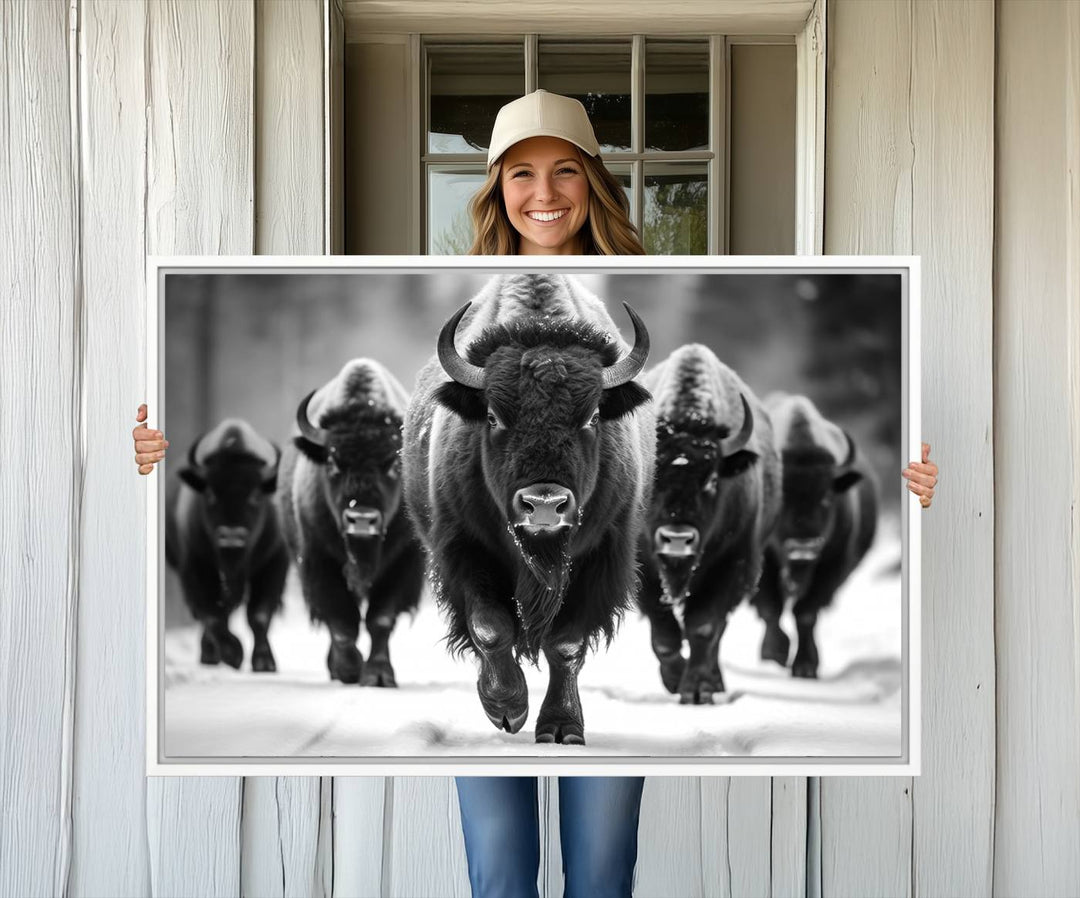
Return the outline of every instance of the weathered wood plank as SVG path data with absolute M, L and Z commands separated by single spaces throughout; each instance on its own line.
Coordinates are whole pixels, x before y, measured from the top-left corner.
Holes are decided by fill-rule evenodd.
M 255 252 L 259 254 L 322 254 L 324 250 L 324 169 L 323 0 L 258 0 L 256 4 L 255 87 Z
M 894 898 L 912 894 L 911 869 L 912 845 L 912 808 L 910 792 L 911 777 L 889 778 L 869 777 L 857 780 L 857 788 L 849 778 L 823 781 L 821 802 L 822 850 L 821 865 L 822 895 L 840 898 L 869 898 L 875 896 Z
M 113 0 L 85 0 L 78 6 L 80 19 L 82 270 L 84 313 L 84 418 L 91 424 L 84 435 L 86 469 L 79 575 L 79 630 L 76 678 L 73 832 L 73 854 L 69 888 L 70 895 L 144 896 L 150 892 L 150 870 L 145 821 L 145 544 L 144 483 L 134 469 L 129 431 L 135 426 L 134 411 L 144 398 L 145 343 L 144 218 L 146 119 L 145 4 Z
M 148 251 L 155 254 L 249 254 L 254 247 L 252 114 L 254 25 L 253 4 L 248 0 L 226 4 L 166 0 L 148 6 L 148 41 L 150 49 L 150 112 L 146 225 Z M 237 778 L 190 779 L 154 778 L 148 781 L 147 813 L 154 895 L 235 895 L 240 893 L 242 784 Z M 156 489 L 165 471 L 157 472 L 149 486 Z M 161 408 L 161 397 L 149 397 L 149 401 Z M 168 433 L 167 418 L 158 418 Z
M 1080 16 L 1072 3 L 998 3 L 997 134 L 995 443 L 997 683 L 997 798 L 994 831 L 994 894 L 1076 894 L 1080 880 L 1080 663 L 1080 537 L 1078 491 L 1080 452 L 1076 426 L 1078 387 L 1077 337 L 1080 300 L 1078 273 L 1080 129 Z
M 704 889 L 703 853 L 705 849 L 703 816 L 707 813 L 712 821 L 726 812 L 726 803 L 716 800 L 714 795 L 704 796 L 700 777 L 646 777 L 639 822 L 638 855 L 635 895 L 639 898 L 662 898 L 675 894 L 689 898 L 701 898 L 709 893 Z M 710 855 L 716 851 L 716 843 L 710 842 L 707 849 Z
M 387 845 L 383 845 L 384 875 L 381 894 L 397 898 L 468 898 L 470 891 L 456 786 L 452 777 L 393 777 L 387 781 L 392 784 L 393 804 Z
M 993 344 L 994 141 L 994 4 L 950 1 L 912 4 L 911 139 L 914 147 L 912 251 L 922 256 L 923 433 L 944 473 L 943 492 L 922 520 L 923 705 L 922 776 L 912 781 L 914 833 L 914 890 L 917 895 L 956 896 L 991 894 L 995 758 L 993 558 L 994 545 Z M 945 386 L 964 383 L 962 394 Z
M 276 896 L 299 898 L 322 896 L 323 880 L 319 847 L 321 800 L 320 780 L 316 777 L 247 777 L 245 781 L 242 823 L 241 894 L 253 898 L 270 898 Z
M 724 778 L 702 777 L 700 781 L 702 797 L 701 865 L 704 895 L 731 898 L 738 896 L 769 896 L 771 892 L 771 781 L 764 777 L 740 777 Z
M 336 777 L 333 781 L 333 830 L 334 834 L 333 891 L 335 898 L 378 898 L 389 893 L 383 886 L 383 872 L 394 848 L 383 835 L 393 812 L 393 778 L 375 777 Z M 407 808 L 402 813 L 415 813 Z
M 255 5 L 255 110 L 254 121 L 255 179 L 254 237 L 256 254 L 321 254 L 324 244 L 322 6 L 321 0 L 259 0 Z M 320 896 L 327 875 L 320 865 L 331 862 L 329 854 L 318 855 L 322 790 L 318 777 L 253 777 L 245 782 L 242 834 L 242 894 L 262 898 L 277 895 Z
M 775 898 L 805 898 L 807 891 L 807 777 L 775 777 L 771 780 L 772 800 L 771 841 L 771 895 Z
M 215 898 L 233 898 L 241 892 L 239 853 L 243 779 L 238 778 L 194 777 L 184 778 L 148 778 L 147 805 L 147 835 L 150 851 L 152 895 L 166 897 L 184 895 L 211 896 Z
M 0 517 L 0 812 L 0 894 L 15 896 L 58 895 L 64 890 L 70 847 L 69 829 L 74 665 L 82 457 L 78 375 L 81 316 L 78 274 L 77 171 L 73 171 L 73 134 L 68 3 L 7 3 L 0 18 L 0 77 L 4 107 L 0 120 L 0 175 L 5 189 L 0 209 L 0 358 Z
M 906 2 L 864 4 L 847 0 L 830 0 L 828 7 L 827 76 L 825 253 L 911 254 L 914 149 L 910 116 L 911 10 Z M 820 778 L 820 811 L 810 824 L 820 823 L 820 833 L 810 832 L 811 844 L 820 843 L 821 859 L 811 859 L 811 868 L 820 869 L 822 895 L 838 896 L 905 895 L 911 891 L 911 778 Z M 936 360 L 924 357 L 924 367 L 929 369 Z

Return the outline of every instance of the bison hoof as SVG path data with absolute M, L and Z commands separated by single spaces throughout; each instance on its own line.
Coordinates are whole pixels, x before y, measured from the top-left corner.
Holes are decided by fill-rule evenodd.
M 793 677 L 812 679 L 816 679 L 818 674 L 816 661 L 812 661 L 805 659 L 796 658 L 792 666 L 792 673 Z
M 493 714 L 485 708 L 485 712 L 490 720 L 497 729 L 503 730 L 511 734 L 517 733 L 523 726 L 528 716 L 528 709 L 526 705 L 525 709 L 516 715 L 512 715 L 505 713 L 500 716 Z
M 276 664 L 275 659 L 269 647 L 265 648 L 256 648 L 253 652 L 251 660 L 251 667 L 253 672 L 276 672 Z
M 676 656 L 672 659 L 668 660 L 661 660 L 660 665 L 660 676 L 664 687 L 668 692 L 673 694 L 677 693 L 685 671 L 686 661 L 682 656 Z
M 394 671 L 389 661 L 380 661 L 369 659 L 364 666 L 360 681 L 362 686 L 383 687 L 397 687 Z
M 226 664 L 235 669 L 240 669 L 243 659 L 243 648 L 239 639 L 231 633 L 228 633 L 217 638 L 217 642 L 220 653 L 221 660 Z
M 512 734 L 517 733 L 523 726 L 528 716 L 528 697 L 522 674 L 521 694 L 502 701 L 495 701 L 485 696 L 483 692 L 479 690 L 481 702 L 486 715 L 496 728 Z
M 790 646 L 790 641 L 787 635 L 780 631 L 773 633 L 767 631 L 763 639 L 760 652 L 761 659 L 765 661 L 774 661 L 782 666 L 787 666 Z
M 574 745 L 584 745 L 585 741 L 583 733 L 583 727 L 580 723 L 570 722 L 564 723 L 550 722 L 542 724 L 538 722 L 535 733 L 535 743 Z
M 685 676 L 679 686 L 680 704 L 714 704 L 713 693 L 723 693 L 724 687 L 722 678 L 714 670 L 711 680 L 708 675 L 702 676 Z
M 200 651 L 200 663 L 206 665 L 216 665 L 220 663 L 221 659 L 220 651 L 216 642 L 209 634 L 205 633 L 201 636 Z
M 354 684 L 359 682 L 363 667 L 363 659 L 356 646 L 347 644 L 342 646 L 332 645 L 327 658 L 327 664 L 331 680 L 338 680 L 346 684 Z
M 520 730 L 528 716 L 528 689 L 524 675 L 520 667 L 511 660 L 501 665 L 486 660 L 482 663 L 480 675 L 477 682 L 477 690 L 485 713 L 496 728 L 514 734 Z

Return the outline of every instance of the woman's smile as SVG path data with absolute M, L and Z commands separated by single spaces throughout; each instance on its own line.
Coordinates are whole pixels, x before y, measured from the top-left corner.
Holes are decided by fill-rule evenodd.
M 525 213 L 528 217 L 535 221 L 543 223 L 548 223 L 556 221 L 563 217 L 569 210 L 567 207 L 562 209 L 546 211 L 538 210 L 530 210 Z

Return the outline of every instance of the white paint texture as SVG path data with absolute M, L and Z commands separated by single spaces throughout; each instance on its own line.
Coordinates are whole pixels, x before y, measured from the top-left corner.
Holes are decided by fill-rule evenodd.
M 143 4 L 95 0 L 79 6 L 82 253 L 84 356 L 83 397 L 85 412 L 85 485 L 83 494 L 78 609 L 72 866 L 68 882 L 70 894 L 135 897 L 150 893 L 150 864 L 147 850 L 144 716 L 145 612 L 139 600 L 145 580 L 144 482 L 132 472 L 131 430 L 137 405 L 145 399 L 144 193 L 146 182 L 147 91 L 144 39 L 148 12 Z
M 1080 712 L 1077 569 L 1078 508 L 1075 500 L 1080 473 L 1075 436 L 1078 347 L 1074 344 L 1080 298 L 1076 276 L 1080 247 L 1077 242 L 1080 115 L 1077 110 L 1080 55 L 1080 17 L 1070 3 L 1004 3 L 1000 5 L 997 113 L 998 172 L 995 329 L 997 388 L 995 435 L 997 526 L 996 530 L 997 738 L 997 799 L 994 834 L 994 891 L 998 894 L 1076 894 L 1080 885 Z
M 0 720 L 4 721 L 0 750 L 0 893 L 25 896 L 56 894 L 65 886 L 70 844 L 71 729 L 74 715 L 73 674 L 78 558 L 78 497 L 83 460 L 82 425 L 78 405 L 80 287 L 77 272 L 78 236 L 75 226 L 77 177 L 72 165 L 77 143 L 70 111 L 68 5 L 58 2 L 6 5 L 0 20 L 4 49 L 0 70 L 5 108 L 0 119 L 0 164 L 5 199 L 0 204 L 0 432 L 0 659 Z
M 149 59 L 148 173 L 146 191 L 147 252 L 151 254 L 248 254 L 254 250 L 252 143 L 254 7 L 250 1 L 219 4 L 172 1 L 147 5 Z M 205 779 L 151 778 L 147 786 L 147 811 L 153 894 L 235 895 L 241 891 L 241 835 L 243 784 L 238 778 Z M 146 488 L 157 488 L 165 469 L 156 472 Z M 168 434 L 167 409 L 159 420 Z M 147 397 L 161 412 L 161 398 Z
M 992 344 L 994 6 L 976 2 L 865 3 L 829 0 L 825 252 L 913 254 L 922 256 L 923 436 L 944 473 L 941 493 L 923 523 L 923 775 L 917 780 L 821 780 L 821 886 L 823 895 L 989 894 L 994 791 L 994 727 L 993 576 L 988 560 L 993 557 Z
M 43 0 L 5 3 L 0 18 L 4 115 L 0 117 L 0 276 L 0 720 L 0 895 L 466 895 L 467 887 L 454 784 L 449 779 L 152 780 L 142 777 L 142 489 L 128 455 L 132 411 L 142 396 L 143 253 L 322 252 L 327 238 L 325 88 L 322 27 L 340 20 L 334 0 L 299 3 Z M 638 895 L 953 895 L 1076 894 L 1080 885 L 1080 520 L 1080 349 L 1080 8 L 1076 3 L 829 2 L 825 249 L 829 252 L 921 254 L 923 261 L 924 431 L 944 472 L 939 496 L 924 522 L 924 775 L 916 780 L 649 780 L 642 813 Z M 543 881 L 550 896 L 559 894 L 559 852 L 548 826 Z
M 324 153 L 322 3 L 318 0 L 258 0 L 254 7 L 253 81 L 254 85 L 254 252 L 260 254 L 320 254 L 324 251 L 325 219 L 323 179 Z M 333 860 L 328 846 L 320 846 L 324 791 L 319 777 L 253 777 L 245 779 L 241 845 L 242 894 L 251 898 L 327 895 Z

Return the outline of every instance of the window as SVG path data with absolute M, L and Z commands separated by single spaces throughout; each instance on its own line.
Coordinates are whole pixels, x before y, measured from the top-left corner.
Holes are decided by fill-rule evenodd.
M 823 52 L 819 23 L 801 35 L 588 37 L 542 34 L 439 37 L 408 33 L 357 35 L 345 45 L 343 154 L 344 250 L 353 254 L 463 253 L 473 237 L 465 206 L 485 177 L 486 145 L 496 113 L 505 102 L 539 87 L 578 97 L 589 110 L 607 166 L 623 184 L 648 252 L 763 254 L 820 251 L 823 115 Z
M 520 38 L 467 43 L 425 39 L 422 50 L 424 124 L 421 159 L 423 192 L 424 250 L 436 254 L 465 253 L 472 238 L 466 203 L 485 178 L 487 143 L 497 110 L 506 102 L 537 87 L 575 97 L 583 103 L 594 126 L 606 166 L 622 181 L 630 202 L 631 217 L 641 230 L 647 252 L 657 254 L 722 252 L 721 243 L 725 170 L 719 163 L 727 157 L 719 142 L 726 139 L 722 122 L 727 99 L 715 85 L 727 82 L 714 76 L 723 59 L 723 38 L 632 37 L 576 39 L 565 37 L 524 36 Z

